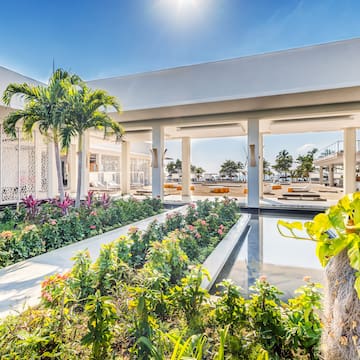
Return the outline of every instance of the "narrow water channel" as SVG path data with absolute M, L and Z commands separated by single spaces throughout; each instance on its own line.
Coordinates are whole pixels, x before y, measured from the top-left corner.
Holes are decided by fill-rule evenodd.
M 280 290 L 284 292 L 284 298 L 292 297 L 295 289 L 296 289 L 304 284 L 303 278 L 309 275 L 314 282 L 324 283 L 324 272 L 315 254 L 315 250 L 316 244 L 311 241 L 283 238 L 279 233 L 276 225 L 279 219 L 290 221 L 299 221 L 304 222 L 312 219 L 312 216 L 291 216 L 282 215 L 278 216 L 266 215 L 252 215 L 249 225 L 248 231 L 243 235 L 229 260 L 218 277 L 217 283 L 226 278 L 231 279 L 245 290 L 260 276 L 266 276 L 270 283 L 277 286 Z

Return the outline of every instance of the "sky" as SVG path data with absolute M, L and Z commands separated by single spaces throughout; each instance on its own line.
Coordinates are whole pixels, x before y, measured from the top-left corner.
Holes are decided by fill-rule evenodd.
M 86 80 L 115 76 L 243 56 L 351 38 L 360 37 L 359 17 L 360 13 L 360 1 L 342 0 L 150 0 L 18 0 L 14 1 L 1 1 L 0 42 L 0 65 L 39 80 L 46 81 L 52 71 L 53 61 L 56 67 L 61 67 L 76 73 Z M 216 172 L 225 159 L 246 161 L 246 139 L 192 140 L 192 162 L 210 172 Z M 276 136 L 265 139 L 265 156 L 271 161 L 284 146 L 295 158 L 303 149 L 320 148 L 342 138 L 340 133 L 325 134 L 287 135 L 280 138 Z M 167 143 L 169 157 L 180 157 L 179 142 Z

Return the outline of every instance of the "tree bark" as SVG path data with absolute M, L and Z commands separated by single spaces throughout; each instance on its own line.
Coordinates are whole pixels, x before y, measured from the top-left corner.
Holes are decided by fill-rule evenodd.
M 76 198 L 75 202 L 75 206 L 77 209 L 80 205 L 80 201 L 82 188 L 82 177 L 83 157 L 83 133 L 79 133 L 78 144 L 78 168 L 77 187 Z
M 54 137 L 54 141 L 55 159 L 57 173 L 58 187 L 58 189 L 60 201 L 63 201 L 64 197 L 64 189 L 62 171 L 61 164 L 60 151 L 58 138 L 55 135 Z
M 356 272 L 350 265 L 346 250 L 343 250 L 341 253 L 331 259 L 326 267 L 327 287 L 325 291 L 325 310 L 324 327 L 322 341 L 322 351 L 324 355 L 324 360 L 353 360 L 360 359 L 360 301 L 354 286 Z

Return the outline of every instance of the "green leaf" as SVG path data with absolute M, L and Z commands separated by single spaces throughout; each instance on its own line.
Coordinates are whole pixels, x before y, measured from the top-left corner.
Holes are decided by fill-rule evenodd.
M 356 275 L 356 279 L 354 285 L 354 287 L 356 291 L 359 298 L 360 298 L 360 276 L 358 275 L 360 275 L 358 272 Z
M 341 252 L 343 250 L 352 242 L 354 237 L 351 235 L 355 235 L 354 234 L 350 234 L 346 236 L 341 236 L 332 240 L 331 244 L 329 245 L 329 249 L 332 253 L 331 252 L 331 256 L 335 256 Z
M 316 250 L 316 254 L 322 266 L 325 267 L 327 264 L 330 258 L 329 244 L 327 244 L 323 242 L 318 242 L 317 245 Z
M 350 234 L 348 237 L 353 239 L 352 243 L 349 249 L 348 250 L 348 255 L 351 267 L 359 271 L 360 271 L 360 261 L 359 236 L 358 236 L 355 234 Z

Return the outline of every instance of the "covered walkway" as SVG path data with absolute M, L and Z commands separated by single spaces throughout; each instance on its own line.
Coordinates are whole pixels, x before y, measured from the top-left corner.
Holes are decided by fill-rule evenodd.
M 357 65 L 360 54 L 360 39 L 344 41 L 222 61 L 189 66 L 128 76 L 90 81 L 89 85 L 94 88 L 102 88 L 121 99 L 125 111 L 121 116 L 113 115 L 117 120 L 125 126 L 126 132 L 124 147 L 133 141 L 149 141 L 152 145 L 152 195 L 163 197 L 165 139 L 182 139 L 182 173 L 183 177 L 182 196 L 184 200 L 189 199 L 191 139 L 202 138 L 247 136 L 248 170 L 248 192 L 247 205 L 254 208 L 259 207 L 263 189 L 262 180 L 263 134 L 278 134 L 335 131 L 342 130 L 344 139 L 344 192 L 349 193 L 356 190 L 355 174 L 356 150 L 356 129 L 359 125 L 360 103 L 360 69 Z

